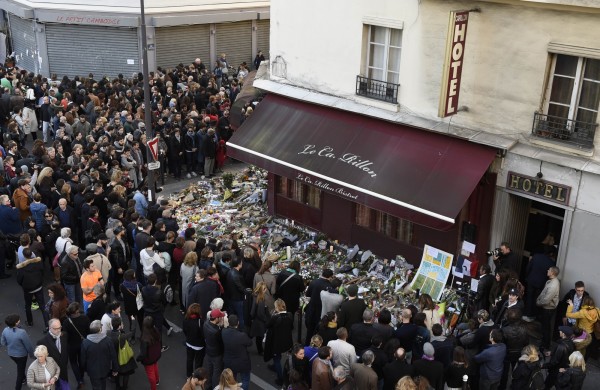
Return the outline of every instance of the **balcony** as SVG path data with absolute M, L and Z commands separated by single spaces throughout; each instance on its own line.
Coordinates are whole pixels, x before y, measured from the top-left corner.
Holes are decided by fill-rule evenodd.
M 356 80 L 356 95 L 362 96 L 386 102 L 390 103 L 397 104 L 398 100 L 398 96 L 399 84 L 388 83 L 388 82 L 372 79 L 357 75 Z
M 533 122 L 532 133 L 535 137 L 543 138 L 580 149 L 593 149 L 594 138 L 597 125 L 596 123 L 590 123 L 562 118 L 539 113 L 535 113 Z

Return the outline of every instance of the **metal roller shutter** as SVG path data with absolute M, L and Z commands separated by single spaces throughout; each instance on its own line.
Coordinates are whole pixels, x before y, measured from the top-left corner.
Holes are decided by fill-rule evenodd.
M 270 27 L 270 20 L 257 20 L 257 51 L 261 50 L 266 59 L 269 59 Z
M 252 55 L 252 21 L 241 21 L 243 22 L 224 23 L 218 24 L 216 28 L 216 40 L 217 56 L 225 52 L 229 65 L 235 68 L 244 61 L 251 66 L 253 60 Z
M 155 32 L 156 38 L 156 60 L 157 66 L 168 68 L 174 67 L 180 63 L 187 65 L 193 63 L 194 59 L 199 57 L 207 68 L 211 68 L 212 62 L 210 58 L 210 25 L 206 24 L 196 25 L 177 26 L 156 28 Z
M 98 26 L 53 24 L 46 24 L 46 30 L 47 46 L 50 72 L 57 74 L 59 78 L 65 75 L 71 77 L 78 76 L 87 76 L 91 71 L 97 79 L 104 76 L 115 77 L 119 74 L 129 77 L 141 70 L 137 28 L 121 28 Z
M 15 15 L 9 14 L 9 19 L 11 34 L 12 50 L 15 56 L 17 67 L 28 70 L 28 71 L 38 73 L 39 67 L 37 59 L 37 46 L 34 28 L 35 28 L 35 24 L 33 20 L 23 19 Z

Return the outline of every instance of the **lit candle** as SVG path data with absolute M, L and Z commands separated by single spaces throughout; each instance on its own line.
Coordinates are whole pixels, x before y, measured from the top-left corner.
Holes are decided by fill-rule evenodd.
M 286 248 L 287 259 L 290 260 L 291 260 L 291 248 L 292 247 L 288 246 Z

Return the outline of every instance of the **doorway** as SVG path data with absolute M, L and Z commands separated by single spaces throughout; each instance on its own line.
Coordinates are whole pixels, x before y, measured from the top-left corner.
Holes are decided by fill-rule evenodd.
M 560 243 L 565 213 L 564 209 L 536 201 L 532 201 L 530 207 L 523 255 L 527 260 L 549 233 L 554 234 L 554 242 L 558 249 Z

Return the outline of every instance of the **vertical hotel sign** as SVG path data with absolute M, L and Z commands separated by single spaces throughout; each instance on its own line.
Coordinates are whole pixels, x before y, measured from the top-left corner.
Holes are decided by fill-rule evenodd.
M 444 117 L 452 115 L 457 112 L 464 55 L 469 14 L 469 11 L 452 11 L 450 15 L 449 25 L 447 37 L 446 52 L 443 72 L 441 93 L 440 97 L 439 116 Z

